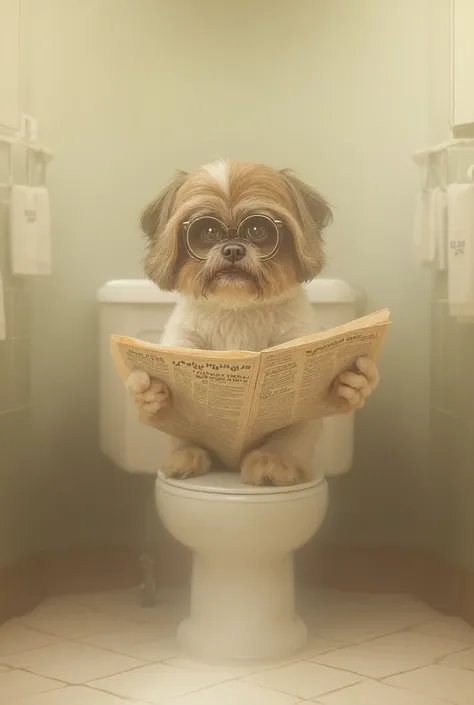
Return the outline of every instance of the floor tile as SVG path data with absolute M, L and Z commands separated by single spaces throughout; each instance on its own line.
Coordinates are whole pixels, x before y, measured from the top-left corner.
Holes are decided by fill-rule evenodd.
M 471 648 L 459 653 L 452 654 L 441 660 L 441 664 L 450 667 L 466 669 L 474 671 L 474 648 Z
M 414 630 L 423 633 L 455 640 L 461 641 L 469 645 L 474 646 L 474 628 L 462 619 L 451 617 L 446 617 L 429 622 L 426 624 L 415 627 Z
M 119 590 L 103 591 L 88 593 L 80 593 L 68 596 L 69 600 L 84 607 L 96 609 L 102 608 L 107 612 L 115 613 L 117 610 L 127 606 L 140 606 L 139 601 L 140 594 L 138 587 L 126 590 Z M 55 603 L 55 597 L 52 602 Z
M 0 705 L 231 705 L 297 705 L 381 705 L 440 705 L 450 702 L 456 705 L 474 705 L 474 630 L 461 620 L 443 617 L 408 595 L 374 595 L 327 590 L 307 591 L 298 596 L 299 610 L 309 625 L 310 638 L 304 650 L 296 657 L 276 662 L 237 662 L 203 663 L 183 655 L 176 642 L 176 627 L 187 611 L 188 596 L 185 592 L 166 590 L 159 591 L 157 607 L 149 609 L 140 606 L 137 589 L 84 595 L 68 595 L 47 600 L 31 613 L 0 627 Z M 387 678 L 379 684 L 370 678 Z
M 339 591 L 342 596 L 348 595 L 351 602 L 378 604 L 391 608 L 400 606 L 418 611 L 422 609 L 431 613 L 432 609 L 417 598 L 405 593 L 381 593 L 359 592 L 351 592 L 347 593 L 343 591 Z
M 397 608 L 402 607 L 417 610 L 421 609 L 431 611 L 424 603 L 410 595 L 402 593 L 376 593 L 354 592 L 325 588 L 316 590 L 310 589 L 297 592 L 297 604 L 300 609 L 306 607 L 313 611 L 316 604 L 327 606 L 348 604 L 359 605 L 363 604 L 382 605 L 391 608 L 395 607 Z
M 95 611 L 81 605 L 51 603 L 46 605 L 41 605 L 32 612 L 18 620 L 24 626 L 67 639 L 73 639 L 106 632 L 119 631 L 127 629 L 131 622 L 114 615 L 110 615 Z
M 129 656 L 140 660 L 143 662 L 149 662 L 156 663 L 179 655 L 181 651 L 174 636 L 144 641 L 136 644 L 128 648 L 122 649 L 113 648 L 112 651 L 118 651 Z
M 3 655 L 12 654 L 23 651 L 53 644 L 60 640 L 57 637 L 30 629 L 15 621 L 11 620 L 0 627 L 0 659 Z
M 153 625 L 134 625 L 129 630 L 96 635 L 79 640 L 83 643 L 106 649 L 146 661 L 156 662 L 175 657 L 181 653 L 177 643 L 175 633 L 171 636 L 162 636 L 159 630 Z
M 146 623 L 173 622 L 177 625 L 186 615 L 188 602 L 187 593 L 181 590 L 171 591 L 159 591 L 157 598 L 157 603 L 155 607 L 142 607 L 140 603 L 140 592 L 136 589 L 131 590 L 104 592 L 86 595 L 80 595 L 76 597 L 78 604 L 101 612 L 139 623 Z
M 40 602 L 40 606 L 49 606 L 53 605 L 57 606 L 62 605 L 82 605 L 82 607 L 86 606 L 81 598 L 88 593 L 69 593 L 62 595 L 57 595 L 52 597 L 46 598 Z
M 399 688 L 433 697 L 443 699 L 456 705 L 473 705 L 474 699 L 474 672 L 438 665 L 433 665 L 412 672 L 390 677 L 386 682 Z
M 310 662 L 298 662 L 278 669 L 259 673 L 246 677 L 244 681 L 267 688 L 299 697 L 308 700 L 329 692 L 348 686 L 363 679 L 359 676 Z
M 358 684 L 325 696 L 321 696 L 319 702 L 323 705 L 383 705 L 415 705 L 446 705 L 446 701 L 431 697 L 413 693 L 380 683 L 373 681 L 365 681 Z
M 222 661 L 209 664 L 184 656 L 174 658 L 163 661 L 165 665 L 189 670 L 208 671 L 212 671 L 225 674 L 230 678 L 242 678 L 247 675 L 252 675 L 260 672 L 274 670 L 292 664 L 299 660 L 297 657 L 278 661 L 253 661 L 241 660 Z
M 312 636 L 310 633 L 310 637 L 300 656 L 299 660 L 306 660 L 311 657 L 330 652 L 342 647 L 344 644 L 327 638 L 323 638 L 316 636 Z
M 124 698 L 132 698 L 162 705 L 175 698 L 204 689 L 227 679 L 225 674 L 216 672 L 188 671 L 161 664 L 155 664 L 110 677 L 90 682 L 90 686 L 115 694 Z
M 173 705 L 300 705 L 301 701 L 293 696 L 275 692 L 258 686 L 237 681 L 230 682 L 221 684 L 172 700 Z
M 303 604 L 307 604 L 314 610 L 315 605 L 320 605 L 325 607 L 347 605 L 382 607 L 392 610 L 402 610 L 406 612 L 414 612 L 431 617 L 439 614 L 425 603 L 410 595 L 399 593 L 369 593 L 344 591 L 333 589 L 319 589 L 315 590 L 309 590 L 297 599 L 302 599 Z
M 338 642 L 346 645 L 358 643 L 374 638 L 403 630 L 433 620 L 433 612 L 425 606 L 416 603 L 398 604 L 388 607 L 382 603 L 338 603 L 333 605 L 326 606 L 316 605 L 313 612 L 307 615 L 306 619 L 312 635 Z
M 439 658 L 465 648 L 463 643 L 413 632 L 402 632 L 360 644 L 317 656 L 313 660 L 332 667 L 343 669 L 373 678 L 380 678 L 429 665 Z
M 15 701 L 14 705 L 135 705 L 129 701 L 125 701 L 121 698 L 84 686 L 67 686 L 57 690 L 25 698 Z
M 12 670 L 0 674 L 0 705 L 12 705 L 14 699 L 17 699 L 35 694 L 62 688 L 63 684 L 56 681 L 33 674 L 17 670 Z
M 180 656 L 178 657 L 165 660 L 162 664 L 177 668 L 181 668 L 185 670 L 207 672 L 211 671 L 221 673 L 230 679 L 235 678 L 240 678 L 254 673 L 262 669 L 260 664 L 255 662 L 242 664 L 238 662 L 223 662 L 212 664 L 204 663 L 190 658 L 186 656 Z M 268 670 L 274 666 L 269 665 Z
M 29 651 L 2 658 L 6 664 L 16 668 L 22 668 L 40 675 L 60 680 L 70 684 L 82 684 L 88 681 L 114 674 L 141 666 L 143 662 L 122 655 L 91 647 L 87 645 L 73 642 L 64 642 L 55 645 Z

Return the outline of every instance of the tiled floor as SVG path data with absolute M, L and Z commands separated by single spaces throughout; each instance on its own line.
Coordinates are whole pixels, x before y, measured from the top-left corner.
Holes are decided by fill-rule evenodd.
M 474 630 L 459 620 L 443 617 L 421 603 L 406 596 L 353 594 L 328 591 L 305 593 L 300 600 L 300 612 L 310 626 L 310 641 L 300 657 L 277 663 L 226 663 L 207 665 L 194 661 L 181 652 L 174 639 L 176 627 L 186 610 L 186 601 L 182 593 L 160 593 L 158 606 L 152 610 L 139 607 L 136 591 L 63 597 L 43 603 L 33 613 L 0 626 L 0 705 L 250 705 L 297 705 L 318 703 L 322 705 L 438 705 L 449 703 L 457 705 L 474 705 Z

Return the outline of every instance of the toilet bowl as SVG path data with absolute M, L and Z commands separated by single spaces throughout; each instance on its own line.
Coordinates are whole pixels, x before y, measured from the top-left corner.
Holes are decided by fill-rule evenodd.
M 290 487 L 253 487 L 242 484 L 239 473 L 217 472 L 183 481 L 168 479 L 159 473 L 156 485 L 156 498 L 158 510 L 164 525 L 173 537 L 192 550 L 193 557 L 190 614 L 179 627 L 178 637 L 183 649 L 200 659 L 270 659 L 286 657 L 303 648 L 306 638 L 306 626 L 295 612 L 294 595 L 293 553 L 314 535 L 324 519 L 328 502 L 327 484 L 324 480 Z
M 294 612 L 293 552 L 313 536 L 322 522 L 327 506 L 327 478 L 348 472 L 352 464 L 354 432 L 353 413 L 324 419 L 322 432 L 316 445 L 314 464 L 317 479 L 311 484 L 280 488 L 261 487 L 255 488 L 243 485 L 238 474 L 214 473 L 195 479 L 179 481 L 159 477 L 156 486 L 157 506 L 164 524 L 172 535 L 193 552 L 192 592 L 190 614 L 179 630 L 179 639 L 186 650 L 200 658 L 277 658 L 295 652 L 305 643 L 306 628 Z M 137 413 L 113 367 L 110 354 L 110 334 L 126 335 L 157 343 L 161 340 L 164 327 L 179 297 L 174 293 L 161 291 L 148 280 L 120 280 L 106 283 L 98 293 L 100 309 L 100 431 L 101 449 L 117 466 L 131 473 L 156 475 L 156 471 L 165 461 L 168 445 L 161 432 L 139 422 Z M 323 330 L 356 318 L 356 293 L 343 281 L 332 279 L 318 279 L 306 285 L 307 296 L 314 307 L 316 329 Z

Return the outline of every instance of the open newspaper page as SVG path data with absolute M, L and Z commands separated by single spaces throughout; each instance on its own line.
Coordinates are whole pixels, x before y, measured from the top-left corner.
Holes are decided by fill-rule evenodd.
M 118 373 L 125 384 L 132 369 L 137 368 L 144 370 L 152 377 L 162 380 L 171 391 L 171 404 L 152 416 L 144 413 L 140 415 L 141 421 L 173 436 L 194 442 L 211 450 L 224 462 L 231 465 L 238 461 L 245 442 L 245 432 L 248 421 L 259 365 L 259 354 L 247 352 L 217 352 L 165 347 L 122 336 L 111 336 L 111 353 Z
M 288 426 L 300 420 L 334 415 L 346 407 L 345 403 L 334 394 L 334 381 L 343 371 L 355 369 L 355 360 L 364 355 L 377 361 L 389 324 L 389 313 L 386 309 L 324 332 L 298 339 L 263 351 L 260 356 L 260 367 L 246 435 L 246 447 L 275 430 Z

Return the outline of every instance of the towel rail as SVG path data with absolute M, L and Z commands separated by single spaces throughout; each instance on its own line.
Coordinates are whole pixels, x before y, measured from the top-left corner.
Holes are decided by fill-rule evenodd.
M 425 149 L 417 151 L 413 156 L 413 160 L 420 166 L 424 165 L 430 157 L 434 156 L 454 148 L 466 149 L 467 148 L 474 148 L 474 138 L 459 138 L 446 141 Z
M 33 153 L 37 157 L 42 158 L 47 161 L 53 157 L 53 152 L 49 149 L 37 144 L 32 143 L 21 139 L 9 137 L 6 135 L 0 135 L 0 143 L 6 144 L 11 147 L 17 145 L 22 146 Z

